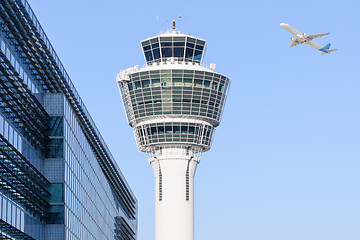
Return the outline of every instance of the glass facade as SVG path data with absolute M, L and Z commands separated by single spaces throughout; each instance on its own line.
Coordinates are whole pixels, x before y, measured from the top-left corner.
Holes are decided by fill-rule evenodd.
M 137 72 L 129 75 L 130 80 L 127 84 L 130 96 L 128 100 L 131 104 L 134 115 L 133 118 L 138 118 L 156 115 L 170 114 L 173 115 L 191 115 L 203 117 L 219 122 L 225 100 L 227 90 L 229 86 L 229 79 L 222 75 L 212 72 L 196 70 L 178 69 L 166 69 L 162 70 L 154 70 Z
M 0 239 L 27 239 L 54 240 L 93 239 L 110 240 L 136 239 L 137 223 L 137 201 L 95 125 L 34 13 L 26 0 L 8 1 L 0 2 Z
M 64 128 L 65 178 L 64 194 L 65 198 L 64 208 L 65 208 L 66 229 L 67 239 L 114 239 L 114 235 L 121 232 L 121 224 L 116 220 L 119 218 L 127 219 L 128 224 L 133 228 L 136 221 L 136 214 L 129 206 L 129 204 L 124 203 L 116 194 L 108 179 L 102 174 L 102 170 L 85 136 L 82 132 L 81 127 L 76 121 L 76 117 L 69 104 L 65 102 Z M 120 234 L 115 239 L 127 239 Z
M 205 48 L 206 42 L 207 41 L 183 35 L 181 36 L 158 36 L 145 40 L 141 42 L 145 59 L 148 64 L 159 62 L 164 62 L 168 61 L 172 59 L 179 61 L 193 62 L 200 63 L 202 59 Z
M 179 122 L 163 122 L 161 123 L 145 124 L 136 127 L 136 136 L 139 140 L 140 145 L 152 144 L 165 143 L 174 143 L 190 145 L 201 146 L 205 149 L 210 148 L 211 144 L 212 136 L 214 132 L 214 128 L 210 125 L 205 125 L 197 123 Z

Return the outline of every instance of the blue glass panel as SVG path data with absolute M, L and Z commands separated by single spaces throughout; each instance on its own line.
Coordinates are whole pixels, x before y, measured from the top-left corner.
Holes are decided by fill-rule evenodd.
M 195 44 L 191 43 L 187 43 L 186 46 L 192 48 L 194 48 Z
M 194 51 L 192 48 L 188 48 L 188 46 L 186 49 L 185 58 L 193 59 L 193 55 Z
M 167 133 L 171 133 L 172 131 L 172 126 L 165 126 L 165 132 Z
M 143 47 L 143 50 L 146 51 L 150 50 L 150 45 Z
M 156 133 L 157 131 L 156 127 L 151 127 L 151 133 L 152 135 Z
M 154 49 L 153 48 L 153 53 L 154 61 L 156 59 L 160 59 L 160 49 L 158 48 Z
M 47 145 L 48 148 L 45 154 L 45 157 L 48 158 L 63 158 L 63 140 L 62 138 L 60 139 L 50 139 Z
M 51 195 L 50 196 L 48 200 L 50 202 L 63 202 L 64 200 L 64 195 L 63 184 L 61 183 L 52 183 L 47 186 L 47 189 Z
M 199 50 L 203 50 L 204 46 L 198 45 L 196 45 L 195 49 Z
M 49 136 L 63 136 L 63 117 L 61 116 L 56 116 L 54 117 L 50 117 L 49 121 L 49 125 L 50 129 Z
M 150 51 L 146 51 L 145 54 L 146 61 L 152 61 L 153 59 L 152 52 Z
M 142 88 L 141 87 L 140 81 L 136 81 L 135 83 L 134 81 L 135 86 L 135 90 L 136 89 Z
M 162 56 L 163 58 L 167 58 L 172 57 L 172 48 L 164 48 L 164 46 L 161 50 L 162 52 Z
M 224 91 L 224 84 L 220 84 L 219 87 L 219 91 L 222 92 Z
M 184 55 L 184 48 L 179 47 L 175 47 L 174 50 L 174 57 L 182 58 Z
M 190 125 L 189 129 L 189 133 L 194 134 L 195 132 L 195 127 L 191 127 Z
M 174 42 L 173 45 L 176 46 L 183 46 L 186 44 L 183 42 Z
M 181 132 L 183 133 L 187 133 L 188 131 L 188 126 L 181 126 Z
M 201 60 L 202 52 L 203 51 L 195 50 L 194 58 L 195 60 L 200 61 Z
M 172 46 L 172 42 L 161 42 L 161 46 L 164 47 L 171 47 Z
M 164 126 L 159 126 L 158 129 L 159 134 L 163 134 L 164 132 Z
M 129 83 L 128 84 L 129 91 L 133 90 L 133 86 L 131 82 Z
M 51 205 L 48 210 L 48 217 L 46 223 L 49 224 L 64 224 L 64 205 Z

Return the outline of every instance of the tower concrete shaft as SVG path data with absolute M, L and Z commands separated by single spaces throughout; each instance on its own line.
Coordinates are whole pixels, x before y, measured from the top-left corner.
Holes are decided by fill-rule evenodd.
M 133 129 L 139 151 L 146 152 L 155 176 L 155 240 L 194 240 L 194 178 L 196 167 L 200 160 L 202 153 L 210 149 L 215 128 L 219 125 L 230 83 L 229 79 L 223 75 L 214 72 L 215 63 L 208 68 L 201 65 L 206 43 L 204 40 L 183 34 L 176 30 L 143 40 L 141 44 L 146 62 L 146 66 L 140 69 L 136 66 L 120 72 L 117 79 L 128 122 Z
M 194 233 L 194 227 L 193 223 L 194 219 L 193 185 L 194 176 L 197 164 L 198 164 L 198 159 L 191 154 L 187 149 L 174 147 L 175 146 L 156 151 L 157 156 L 149 159 L 154 172 L 156 189 L 155 192 L 156 196 L 155 203 L 155 240 L 162 240 L 170 239 L 177 240 L 192 240 Z

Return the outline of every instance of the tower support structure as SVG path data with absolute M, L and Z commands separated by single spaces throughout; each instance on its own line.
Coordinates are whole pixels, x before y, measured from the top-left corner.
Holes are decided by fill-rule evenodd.
M 155 202 L 155 231 L 156 239 L 168 239 L 170 238 L 175 240 L 186 239 L 193 239 L 194 225 L 193 226 L 194 212 L 193 197 L 194 175 L 199 159 L 193 155 L 193 151 L 184 147 L 171 146 L 165 148 L 156 150 L 155 153 L 156 156 L 149 159 L 155 176 L 155 193 L 156 197 Z

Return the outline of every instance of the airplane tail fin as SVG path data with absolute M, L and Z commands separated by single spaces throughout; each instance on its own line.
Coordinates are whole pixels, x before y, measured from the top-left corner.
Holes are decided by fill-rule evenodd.
M 329 43 L 322 48 L 320 49 L 323 50 L 328 50 L 330 48 L 331 44 L 332 43 Z
M 329 54 L 332 52 L 338 50 L 336 49 L 330 49 L 331 43 L 329 43 L 323 47 L 320 49 L 318 49 L 322 52 L 322 56 L 323 55 L 328 53 Z

